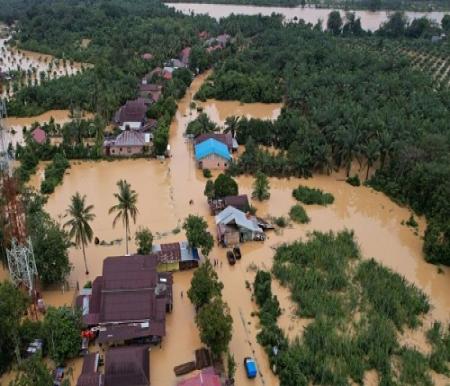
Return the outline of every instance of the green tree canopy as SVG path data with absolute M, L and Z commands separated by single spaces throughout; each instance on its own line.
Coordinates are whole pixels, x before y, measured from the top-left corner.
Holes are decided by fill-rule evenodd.
M 188 296 L 193 305 L 198 309 L 211 301 L 215 297 L 221 295 L 221 291 L 223 288 L 223 284 L 218 280 L 218 276 L 208 258 L 196 271 L 195 271 L 191 281 L 191 286 L 188 292 Z
M 226 196 L 234 195 L 238 195 L 238 186 L 236 182 L 233 178 L 226 174 L 221 173 L 214 182 L 214 193 L 216 198 L 222 198 Z
M 261 172 L 257 172 L 253 187 L 252 197 L 260 201 L 261 201 L 269 199 L 270 195 L 270 188 L 269 181 L 266 175 L 265 174 Z
M 329 13 L 327 23 L 327 29 L 335 35 L 339 35 L 341 33 L 343 22 L 339 11 L 333 11 Z
M 81 339 L 80 335 L 81 329 L 81 316 L 79 312 L 74 310 L 69 307 L 61 307 L 57 308 L 53 307 L 49 307 L 45 315 L 42 328 L 45 340 L 45 344 L 48 350 L 49 357 L 54 360 L 57 365 L 64 364 L 66 360 L 76 357 L 80 351 L 81 345 Z
M 228 345 L 232 337 L 232 326 L 233 320 L 228 306 L 220 297 L 216 297 L 212 301 L 201 308 L 196 316 L 196 323 L 199 329 L 201 341 L 208 346 L 215 357 L 220 357 L 221 354 L 227 351 Z
M 186 219 L 183 225 L 183 228 L 186 232 L 186 236 L 190 246 L 196 248 L 200 248 L 203 255 L 208 256 L 210 252 L 214 245 L 214 240 L 212 235 L 208 231 L 208 226 L 205 220 L 201 217 L 193 215 L 189 215 Z
M 19 367 L 18 372 L 14 380 L 10 382 L 9 386 L 48 386 L 53 384 L 53 376 L 51 371 L 44 362 L 42 358 L 39 354 L 36 354 L 23 361 Z M 69 384 L 66 379 L 63 385 L 68 386 Z
M 138 251 L 137 249 L 138 254 L 148 254 L 152 251 L 153 239 L 153 235 L 151 231 L 146 227 L 143 227 L 138 229 L 135 234 L 135 239 L 138 246 Z

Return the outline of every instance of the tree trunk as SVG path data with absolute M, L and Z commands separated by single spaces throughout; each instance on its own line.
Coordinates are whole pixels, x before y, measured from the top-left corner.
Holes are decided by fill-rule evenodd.
M 128 227 L 128 222 L 127 220 L 125 224 L 126 228 L 126 255 L 128 255 L 128 231 L 129 233 L 128 229 L 129 225 Z
M 82 244 L 82 248 L 84 261 L 85 267 L 85 272 L 87 276 L 89 273 L 88 267 L 87 264 L 86 256 L 85 251 L 85 246 L 83 241 Z
M 369 177 L 369 170 L 371 165 L 369 164 L 371 163 L 367 163 L 366 179 L 366 181 L 367 181 Z
M 348 178 L 350 176 L 351 164 L 351 160 L 347 163 L 346 172 L 346 177 Z

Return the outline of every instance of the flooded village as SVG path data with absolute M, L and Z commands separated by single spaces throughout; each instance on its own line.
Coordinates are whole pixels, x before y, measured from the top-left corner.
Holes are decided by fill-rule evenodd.
M 65 305 L 82 309 L 84 328 L 95 333 L 95 339 L 88 335 L 82 356 L 68 361 L 66 376 L 72 386 L 113 385 L 123 372 L 138 385 L 175 386 L 225 385 L 225 376 L 211 370 L 211 359 L 206 359 L 207 365 L 200 365 L 197 350 L 205 349 L 196 322 L 196 310 L 187 296 L 195 270 L 209 259 L 223 287 L 222 294 L 233 320 L 229 350 L 236 362 L 235 385 L 278 386 L 280 382 L 270 365 L 266 352 L 256 339 L 261 326 L 251 285 L 258 270 L 271 271 L 276 248 L 283 244 L 307 239 L 310 232 L 352 230 L 363 259 L 371 259 L 399 274 L 428 296 L 431 308 L 417 329 L 406 328 L 398 337 L 402 345 L 427 353 L 432 352 L 426 334 L 436 320 L 447 326 L 450 319 L 450 268 L 426 263 L 422 251 L 426 219 L 416 215 L 417 228 L 405 225 L 413 212 L 408 207 L 399 205 L 383 194 L 367 186 L 354 187 L 345 182 L 345 169 L 308 178 L 269 178 L 270 198 L 260 201 L 252 198 L 255 178 L 246 174 L 235 177 L 240 194 L 247 196 L 248 208 L 231 203 L 214 210 L 204 193 L 208 178 L 202 169 L 209 169 L 213 181 L 245 150 L 244 145 L 227 141 L 225 133 L 208 134 L 202 141 L 186 134 L 188 124 L 203 114 L 221 128 L 229 116 L 275 120 L 281 113 L 282 103 L 242 103 L 238 101 L 200 100 L 193 98 L 213 71 L 209 70 L 196 76 L 177 105 L 176 113 L 170 124 L 168 145 L 164 157 L 149 157 L 149 150 L 154 145 L 156 121 L 146 115 L 149 106 L 158 102 L 162 89 L 145 77 L 139 85 L 139 99 L 127 101 L 113 117 L 103 142 L 103 158 L 96 160 L 71 160 L 62 180 L 48 197 L 44 208 L 61 227 L 67 220 L 67 209 L 75 192 L 85 197 L 95 216 L 91 223 L 94 241 L 82 248 L 72 245 L 69 250 L 71 269 L 65 284 L 42 289 L 41 297 L 45 307 Z M 59 68 L 53 58 L 39 54 L 6 49 L 2 39 L 0 69 L 20 68 L 38 82 L 40 72 L 53 76 L 75 75 L 82 67 L 68 63 Z M 291 343 L 302 336 L 311 319 L 301 318 L 288 288 L 273 278 L 272 289 L 280 304 L 281 313 L 278 324 Z M 320 189 L 333 195 L 335 201 L 328 206 L 312 205 L 305 206 L 310 222 L 301 225 L 290 220 L 286 226 L 275 225 L 275 218 L 289 218 L 289 211 L 297 202 L 291 192 L 300 185 Z M 26 144 L 22 128 L 53 121 L 61 126 L 74 120 L 69 110 L 54 110 L 35 117 L 7 117 L 3 122 L 6 141 L 14 146 Z M 115 227 L 110 209 L 115 203 L 118 180 L 126 180 L 137 195 L 136 222 L 130 222 L 130 235 L 127 244 L 121 221 Z M 207 257 L 187 245 L 183 223 L 189 215 L 201 216 L 207 223 L 207 230 L 214 236 L 214 245 Z M 140 256 L 134 233 L 144 227 L 153 233 L 153 249 L 150 255 Z M 47 162 L 41 161 L 26 186 L 39 191 L 46 175 Z M 169 79 L 175 68 L 183 67 L 183 54 L 179 58 L 158 70 L 163 79 Z M 381 379 L 375 370 L 364 372 L 364 385 L 378 385 Z M 247 357 L 255 359 L 258 375 L 250 378 L 244 362 Z M 449 377 L 430 371 L 434 385 L 448 385 Z M 0 385 L 8 385 L 16 374 L 12 370 L 0 378 Z M 240 257 L 231 264 L 228 254 L 233 246 L 238 246 Z M 192 368 L 178 376 L 174 369 L 185 363 L 194 363 Z M 365 173 L 355 161 L 351 171 L 364 179 Z M 5 265 L 0 273 L 1 280 L 10 278 Z M 121 345 L 125 341 L 139 342 L 143 345 Z M 2 92 L 12 97 L 12 87 Z M 240 233 L 232 235 L 226 233 L 232 228 Z M 250 206 L 257 212 L 254 216 L 248 213 Z M 86 113 L 82 119 L 91 119 L 93 115 Z M 32 137 L 38 141 L 38 132 Z

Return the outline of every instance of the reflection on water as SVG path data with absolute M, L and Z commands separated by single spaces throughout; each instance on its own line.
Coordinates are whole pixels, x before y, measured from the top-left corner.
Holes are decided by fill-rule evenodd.
M 307 180 L 293 178 L 284 180 L 271 178 L 271 199 L 263 203 L 253 202 L 260 216 L 273 215 L 286 215 L 295 202 L 291 192 L 299 183 L 320 188 L 335 195 L 335 203 L 327 207 L 310 206 L 306 208 L 312 222 L 306 225 L 292 225 L 278 234 L 271 232 L 264 243 L 247 243 L 241 247 L 243 258 L 234 266 L 228 266 L 225 256 L 225 249 L 215 247 L 209 257 L 219 259 L 223 264 L 216 269 L 224 285 L 223 295 L 230 308 L 234 323 L 233 337 L 229 347 L 237 362 L 236 384 L 264 386 L 280 384 L 270 370 L 265 353 L 257 343 L 258 319 L 251 314 L 257 310 L 245 281 L 252 283 L 255 275 L 254 266 L 270 270 L 275 246 L 305 237 L 308 232 L 316 229 L 323 231 L 353 229 L 365 257 L 371 257 L 400 273 L 429 295 L 433 307 L 430 319 L 448 320 L 450 307 L 450 270 L 446 267 L 443 274 L 438 274 L 436 266 L 425 263 L 422 253 L 422 239 L 400 223 L 411 215 L 408 209 L 399 207 L 382 194 L 365 187 L 352 187 L 342 181 L 342 173 L 329 176 L 316 176 Z M 124 230 L 120 223 L 113 229 L 112 217 L 106 213 L 114 203 L 113 193 L 117 190 L 116 183 L 121 178 L 127 179 L 138 194 L 139 212 L 136 225 L 132 225 L 132 234 L 140 224 L 149 227 L 159 240 L 174 241 L 183 239 L 184 233 L 172 233 L 188 214 L 199 214 L 207 219 L 211 232 L 215 235 L 214 220 L 209 214 L 203 191 L 206 180 L 194 165 L 191 145 L 183 137 L 186 126 L 198 113 L 188 108 L 193 96 L 205 78 L 206 74 L 197 78 L 186 96 L 179 102 L 177 114 L 171 126 L 170 139 L 173 157 L 165 161 L 139 159 L 108 162 L 73 162 L 63 182 L 48 199 L 47 210 L 61 223 L 71 195 L 77 191 L 87 195 L 87 202 L 94 205 L 95 219 L 92 225 L 95 236 L 107 242 L 124 239 Z M 194 320 L 194 310 L 186 295 L 193 272 L 182 272 L 174 275 L 174 311 L 167 319 L 167 335 L 161 347 L 153 347 L 151 355 L 151 383 L 160 386 L 172 386 L 177 383 L 173 371 L 174 366 L 193 359 L 195 349 L 201 346 Z M 74 266 L 70 279 L 71 284 L 78 281 L 81 286 L 101 273 L 103 259 L 107 256 L 125 254 L 124 242 L 106 246 L 91 245 L 86 249 L 90 275 L 85 276 L 81 251 L 75 248 L 70 249 L 70 259 Z M 278 296 L 284 313 L 280 319 L 280 325 L 292 339 L 300 334 L 309 321 L 294 319 L 296 309 L 290 300 L 288 291 L 275 282 L 272 289 Z M 235 104 L 236 109 L 216 113 L 214 120 L 222 122 L 228 114 L 247 114 L 260 117 L 275 117 L 281 106 L 247 105 Z M 254 356 L 263 375 L 250 382 L 246 377 L 242 364 L 244 356 Z M 242 176 L 237 179 L 241 193 L 251 194 L 253 177 Z M 203 104 L 207 113 L 220 109 L 223 102 L 210 101 Z M 376 384 L 377 374 L 369 371 L 366 375 L 367 384 Z M 419 235 L 423 233 L 425 221 L 419 217 Z M 421 335 L 409 337 L 404 337 L 420 344 Z M 76 361 L 75 371 L 79 371 L 81 361 Z M 136 250 L 133 237 L 130 248 Z M 195 204 L 188 205 L 191 198 Z M 227 102 L 224 106 L 233 106 Z
M 304 7 L 299 6 L 290 8 L 282 7 L 243 5 L 210 4 L 190 3 L 165 3 L 169 6 L 186 14 L 206 14 L 217 19 L 230 16 L 231 14 L 254 15 L 260 14 L 264 16 L 269 16 L 273 13 L 283 15 L 287 21 L 294 21 L 298 19 L 302 19 L 307 23 L 315 24 L 321 19 L 325 24 L 329 14 L 333 9 L 322 8 Z M 380 25 L 388 19 L 389 11 L 360 11 L 352 11 L 360 18 L 363 29 L 375 31 Z M 404 12 L 409 19 L 419 18 L 425 16 L 439 23 L 440 23 L 446 12 Z M 338 9 L 343 17 L 346 11 Z

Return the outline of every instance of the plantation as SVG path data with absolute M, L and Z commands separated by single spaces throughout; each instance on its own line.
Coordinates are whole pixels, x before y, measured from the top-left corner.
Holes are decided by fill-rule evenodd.
M 305 204 L 309 205 L 316 204 L 325 206 L 334 202 L 334 196 L 330 193 L 323 192 L 322 190 L 315 188 L 309 188 L 304 186 L 300 186 L 293 190 L 293 197 L 299 201 L 303 202 Z
M 435 347 L 432 354 L 428 355 L 400 344 L 396 335 L 406 326 L 415 327 L 419 324 L 420 317 L 428 312 L 430 306 L 425 295 L 399 275 L 381 266 L 373 260 L 361 260 L 359 250 L 351 231 L 346 230 L 338 233 L 312 233 L 307 241 L 298 241 L 278 248 L 274 258 L 272 273 L 283 285 L 289 288 L 292 299 L 298 306 L 297 313 L 299 317 L 315 319 L 305 328 L 303 336 L 289 343 L 283 332 L 277 325 L 277 319 L 281 313 L 278 301 L 271 291 L 271 276 L 269 272 L 258 271 L 254 284 L 255 299 L 260 308 L 261 331 L 258 335 L 258 341 L 265 349 L 283 386 L 316 384 L 331 385 L 348 385 L 351 381 L 362 384 L 366 370 L 376 369 L 380 377 L 380 384 L 388 385 L 395 384 L 431 385 L 430 368 L 442 373 L 446 372 L 445 359 L 439 363 L 436 358 L 448 348 L 448 337 L 438 325 L 427 334 Z

